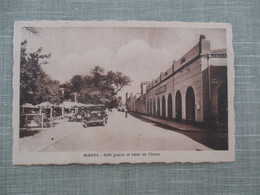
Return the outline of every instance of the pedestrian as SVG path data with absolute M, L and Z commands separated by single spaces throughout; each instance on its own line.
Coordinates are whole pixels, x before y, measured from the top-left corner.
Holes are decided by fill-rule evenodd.
M 108 109 L 106 108 L 104 112 L 105 120 L 105 124 L 107 124 L 108 116 Z
M 128 111 L 129 110 L 125 109 L 125 118 L 127 118 Z

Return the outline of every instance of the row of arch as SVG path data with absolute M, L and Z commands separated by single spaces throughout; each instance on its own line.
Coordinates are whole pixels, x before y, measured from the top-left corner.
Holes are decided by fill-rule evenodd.
M 179 89 L 175 95 L 175 100 L 173 103 L 173 97 L 171 93 L 168 94 L 168 96 L 163 95 L 161 99 L 159 97 L 148 100 L 147 104 L 147 108 L 148 114 L 159 117 L 166 118 L 166 109 L 167 111 L 167 118 L 171 119 L 175 118 L 176 121 L 180 121 L 184 118 L 182 118 L 183 113 L 182 102 L 184 98 L 183 98 L 181 93 Z M 227 84 L 228 83 L 224 82 L 217 87 L 216 96 L 217 100 L 216 100 L 215 104 L 217 104 L 216 109 L 217 107 L 217 122 L 218 122 L 220 126 L 224 126 L 225 127 L 227 126 L 228 118 L 228 105 L 227 88 Z M 194 122 L 196 117 L 195 113 L 195 94 L 193 89 L 190 85 L 187 89 L 185 99 L 186 118 L 185 118 L 187 122 Z M 175 109 L 175 116 L 173 116 L 173 109 Z M 167 108 L 166 105 L 166 100 L 167 102 Z
M 175 116 L 173 116 L 173 98 L 171 93 L 168 94 L 167 99 L 167 108 L 166 105 L 166 99 L 164 94 L 160 100 L 160 97 L 159 97 L 148 100 L 147 107 L 148 114 L 155 116 L 160 116 L 158 117 L 166 118 L 166 109 L 168 114 L 167 117 L 170 119 L 175 118 L 177 122 L 182 120 L 182 96 L 180 91 L 179 90 L 176 92 L 175 99 Z M 189 121 L 195 121 L 195 94 L 193 89 L 190 85 L 187 89 L 185 100 L 186 106 L 186 120 Z M 156 106 L 157 104 L 157 108 L 156 110 Z

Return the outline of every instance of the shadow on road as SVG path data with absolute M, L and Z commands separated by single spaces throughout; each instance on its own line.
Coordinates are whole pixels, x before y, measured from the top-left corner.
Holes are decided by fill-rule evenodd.
M 19 137 L 20 138 L 29 137 L 41 132 L 41 128 L 37 127 L 33 128 L 20 128 Z M 50 127 L 54 128 L 57 125 L 61 123 L 62 122 L 54 121 L 51 126 L 50 123 L 46 128 L 45 126 L 45 130 L 47 128 L 52 128 Z
M 32 136 L 40 132 L 40 130 L 36 130 L 24 129 L 20 129 L 20 132 L 19 137 L 22 138 Z
M 141 120 L 152 124 L 155 126 L 160 127 L 166 130 L 169 130 L 174 131 L 178 133 L 180 133 L 204 145 L 212 149 L 217 150 L 228 150 L 228 131 L 215 131 L 211 130 L 199 131 L 186 131 L 180 130 L 176 128 L 171 127 L 158 123 L 154 122 L 144 118 L 136 116 L 137 115 L 132 115 L 132 116 Z

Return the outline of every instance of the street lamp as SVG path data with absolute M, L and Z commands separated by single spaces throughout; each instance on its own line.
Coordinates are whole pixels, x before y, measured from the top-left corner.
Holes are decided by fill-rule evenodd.
M 76 104 L 77 100 L 77 93 L 76 92 L 72 94 L 74 94 L 74 101 Z

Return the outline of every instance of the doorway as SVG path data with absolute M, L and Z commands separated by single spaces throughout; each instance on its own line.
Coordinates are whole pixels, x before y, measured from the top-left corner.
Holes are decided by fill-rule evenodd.
M 186 121 L 189 123 L 194 123 L 195 119 L 195 96 L 194 91 L 192 87 L 188 87 L 186 94 Z
M 227 83 L 225 82 L 220 85 L 218 89 L 218 118 L 219 126 L 225 128 L 227 128 L 228 120 L 228 108 L 227 91 Z
M 182 99 L 180 91 L 178 90 L 176 94 L 175 103 L 176 119 L 176 121 L 181 121 L 182 119 Z
M 170 93 L 168 96 L 168 103 L 167 101 L 168 105 L 168 118 L 171 119 L 172 119 L 172 115 L 173 111 L 172 110 L 172 96 Z

